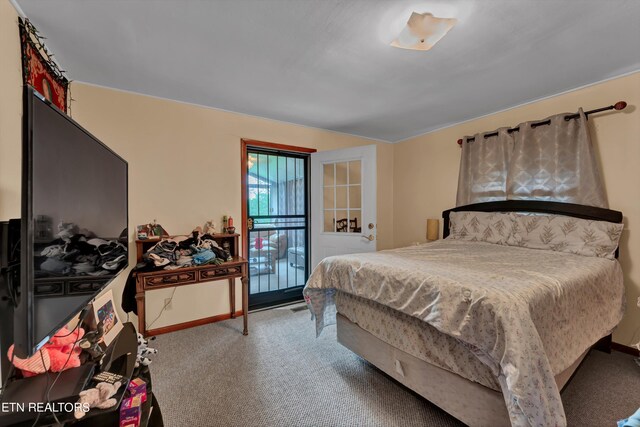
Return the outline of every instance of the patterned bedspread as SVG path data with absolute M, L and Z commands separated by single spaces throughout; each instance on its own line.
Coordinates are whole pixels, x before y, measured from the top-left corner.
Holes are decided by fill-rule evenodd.
M 362 329 L 388 344 L 426 362 L 499 392 L 500 386 L 496 378 L 488 367 L 479 360 L 470 346 L 449 335 L 442 333 L 430 325 L 416 318 L 397 311 L 385 305 L 349 294 L 339 290 L 335 296 L 336 311 Z
M 624 306 L 624 292 L 621 268 L 618 261 L 556 252 L 499 245 L 489 243 L 443 240 L 428 244 L 380 252 L 325 258 L 312 273 L 304 290 L 305 297 L 315 318 L 318 335 L 326 325 L 335 323 L 335 294 L 338 290 L 383 304 L 420 320 L 468 345 L 480 360 L 489 368 L 500 384 L 513 425 L 564 426 L 566 421 L 554 375 L 569 367 L 588 347 L 611 331 L 622 318 Z

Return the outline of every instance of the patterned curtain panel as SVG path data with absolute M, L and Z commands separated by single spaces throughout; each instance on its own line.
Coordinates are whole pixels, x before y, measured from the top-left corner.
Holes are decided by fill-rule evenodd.
M 566 113 L 549 117 L 550 125 L 531 126 L 531 122 L 520 124 L 520 131 L 512 133 L 516 139 L 507 177 L 507 193 L 509 199 L 526 199 L 549 200 L 608 208 L 603 184 L 591 140 L 586 117 L 580 108 L 578 119 L 565 120 Z
M 457 206 L 468 204 L 496 200 L 514 199 L 545 200 L 573 203 L 607 208 L 608 206 L 603 183 L 591 141 L 586 117 L 580 108 L 578 119 L 564 120 L 568 113 L 551 116 L 547 120 L 551 123 L 533 126 L 534 121 L 518 124 L 519 131 L 509 134 L 504 127 L 498 130 L 499 136 L 485 139 L 483 134 L 476 135 L 473 142 L 463 142 L 457 199 Z M 482 147 L 493 143 L 496 147 Z
M 506 127 L 498 129 L 498 135 L 486 138 L 485 135 L 493 132 L 487 132 L 474 135 L 474 140 L 468 142 L 469 136 L 463 139 L 457 194 L 457 206 L 489 201 L 506 199 L 506 188 L 507 174 L 514 141 L 512 135 L 508 133 Z

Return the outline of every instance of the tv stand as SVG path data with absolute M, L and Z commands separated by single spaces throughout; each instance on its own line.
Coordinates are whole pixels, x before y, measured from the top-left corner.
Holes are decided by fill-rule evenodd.
M 78 395 L 87 385 L 93 375 L 95 368 L 95 364 L 86 364 L 81 366 L 69 369 L 60 373 L 48 372 L 37 376 L 13 380 L 7 386 L 2 395 L 1 402 L 10 404 L 16 410 L 12 412 L 0 412 L 0 425 L 10 425 L 25 422 L 33 423 L 37 415 L 36 408 L 43 408 L 45 404 L 50 403 L 54 405 L 77 402 Z M 51 388 L 47 398 L 47 389 L 56 381 Z M 47 418 L 43 413 L 39 419 L 43 420 Z M 57 415 L 60 420 L 62 415 Z

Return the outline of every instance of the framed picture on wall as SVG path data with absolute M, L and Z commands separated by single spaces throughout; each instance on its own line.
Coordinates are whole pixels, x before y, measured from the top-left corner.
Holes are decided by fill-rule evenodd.
M 108 346 L 123 328 L 122 322 L 119 319 L 113 298 L 112 290 L 110 290 L 94 300 L 93 307 L 94 316 L 96 323 L 102 322 L 104 333 L 103 338 L 105 346 Z

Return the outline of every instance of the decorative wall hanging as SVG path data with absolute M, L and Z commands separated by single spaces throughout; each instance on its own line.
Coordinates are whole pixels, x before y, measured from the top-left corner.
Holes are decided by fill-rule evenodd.
M 22 59 L 23 83 L 31 86 L 35 89 L 60 110 L 67 113 L 67 96 L 69 81 L 65 76 L 64 73 L 53 60 L 53 56 L 47 49 L 42 41 L 43 37 L 39 35 L 38 31 L 29 20 L 20 18 L 19 23 Z
M 147 240 L 158 239 L 169 236 L 168 232 L 159 224 L 154 219 L 152 223 L 140 225 L 137 226 L 137 236 L 138 240 Z

